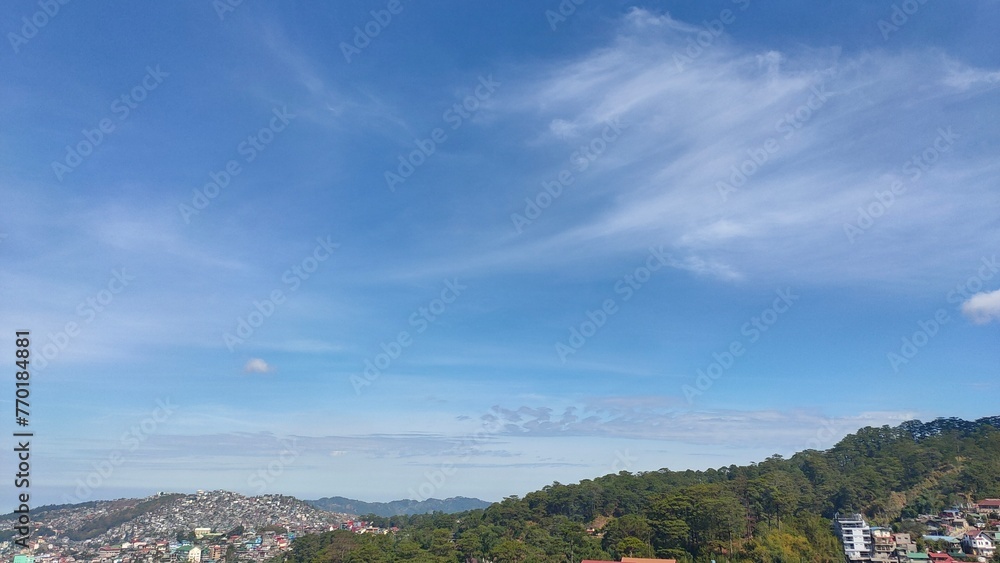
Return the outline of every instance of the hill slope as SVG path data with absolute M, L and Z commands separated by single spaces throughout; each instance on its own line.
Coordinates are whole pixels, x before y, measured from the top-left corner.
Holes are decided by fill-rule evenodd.
M 196 527 L 209 527 L 220 533 L 242 526 L 252 530 L 266 526 L 293 526 L 297 529 L 327 529 L 343 520 L 345 516 L 319 510 L 298 499 L 280 495 L 268 495 L 249 497 L 226 491 L 211 491 L 194 494 L 161 494 L 141 499 L 122 499 L 110 501 L 94 501 L 73 505 L 57 505 L 38 507 L 32 514 L 37 524 L 45 530 L 44 535 L 54 535 L 74 541 L 94 540 L 106 544 L 117 543 L 137 537 L 173 537 L 178 531 L 188 533 Z M 0 516 L 0 525 L 5 530 L 11 530 L 14 514 Z
M 308 538 L 295 546 L 289 563 L 332 563 L 361 560 L 373 563 L 406 559 L 418 553 L 428 561 L 461 561 L 470 560 L 561 562 L 585 559 L 617 559 L 624 555 L 672 557 L 684 562 L 717 560 L 757 562 L 801 561 L 838 563 L 843 560 L 842 548 L 832 532 L 830 519 L 836 512 L 862 512 L 875 524 L 900 526 L 900 520 L 984 497 L 1000 497 L 1000 416 L 970 421 L 952 418 L 929 422 L 909 421 L 897 427 L 863 428 L 826 451 L 806 450 L 786 459 L 775 455 L 759 463 L 698 471 L 661 470 L 632 474 L 625 471 L 570 485 L 554 484 L 520 498 L 511 496 L 485 509 L 449 516 L 442 514 L 391 518 L 408 535 L 405 543 L 333 533 Z

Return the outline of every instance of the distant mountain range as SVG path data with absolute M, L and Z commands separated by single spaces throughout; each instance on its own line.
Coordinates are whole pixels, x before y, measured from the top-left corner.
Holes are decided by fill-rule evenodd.
M 429 499 L 421 501 L 407 499 L 388 502 L 367 502 L 341 497 L 326 497 L 315 500 L 305 500 L 307 504 L 319 509 L 337 513 L 344 513 L 360 515 L 374 514 L 383 517 L 431 513 L 435 512 L 454 513 L 486 508 L 492 504 L 476 498 L 456 497 L 444 499 Z

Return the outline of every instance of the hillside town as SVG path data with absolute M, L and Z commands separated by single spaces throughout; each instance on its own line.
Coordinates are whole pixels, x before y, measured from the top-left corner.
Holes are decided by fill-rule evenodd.
M 1000 542 L 1000 499 L 985 499 L 975 503 L 957 506 L 934 515 L 925 514 L 904 522 L 906 528 L 925 532 L 915 536 L 911 533 L 870 525 L 861 514 L 836 515 L 834 521 L 835 532 L 843 544 L 846 561 L 850 563 L 902 563 L 921 562 L 950 563 L 965 561 L 987 562 L 993 557 Z
M 39 509 L 28 550 L 8 541 L 0 541 L 0 561 L 19 563 L 265 563 L 288 551 L 297 536 L 343 529 L 358 534 L 380 535 L 398 532 L 349 515 L 319 510 L 293 497 L 270 495 L 249 497 L 225 491 L 199 491 L 195 494 L 160 493 L 149 498 L 103 501 Z M 892 528 L 871 525 L 862 514 L 837 514 L 833 520 L 833 530 L 842 543 L 846 563 L 925 563 L 990 562 L 1000 543 L 1000 499 L 984 499 L 978 502 L 955 506 L 936 514 L 923 514 L 897 522 Z M 672 561 L 667 559 L 625 558 L 621 561 Z M 7 529 L 12 521 L 9 515 L 0 520 Z
M 350 520 L 348 515 L 321 511 L 293 497 L 274 495 L 249 497 L 226 491 L 199 492 L 190 495 L 161 493 L 145 499 L 128 499 L 87 503 L 38 511 L 29 548 L 25 550 L 8 540 L 0 543 L 0 561 L 21 563 L 160 563 L 165 562 L 210 563 L 243 561 L 260 563 L 288 550 L 296 536 L 339 529 L 350 529 L 358 533 L 385 533 L 367 522 Z M 2 521 L 3 529 L 10 529 L 12 520 L 8 517 Z

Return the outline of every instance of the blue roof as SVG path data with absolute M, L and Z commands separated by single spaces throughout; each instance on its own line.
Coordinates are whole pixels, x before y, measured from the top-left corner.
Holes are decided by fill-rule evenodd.
M 951 543 L 960 543 L 960 541 L 954 537 L 942 535 L 923 535 L 922 538 L 927 541 L 945 541 Z

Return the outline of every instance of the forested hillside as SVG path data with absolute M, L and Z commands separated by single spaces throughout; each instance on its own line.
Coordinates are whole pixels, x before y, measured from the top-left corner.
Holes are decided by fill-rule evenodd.
M 844 557 L 829 520 L 838 512 L 862 512 L 875 524 L 891 525 L 905 518 L 981 498 L 1000 496 L 1000 416 L 971 421 L 943 418 L 926 424 L 912 420 L 897 427 L 863 428 L 827 451 L 806 450 L 786 459 L 776 455 L 756 464 L 698 471 L 659 470 L 634 474 L 623 472 L 569 485 L 556 483 L 520 498 L 511 496 L 485 509 L 454 515 L 439 514 L 374 520 L 382 525 L 401 526 L 399 535 L 368 537 L 339 532 L 297 539 L 290 558 L 293 563 L 376 562 L 457 562 L 487 559 L 496 563 L 562 562 L 586 559 L 618 559 L 623 555 L 673 557 L 681 561 L 840 562 Z

